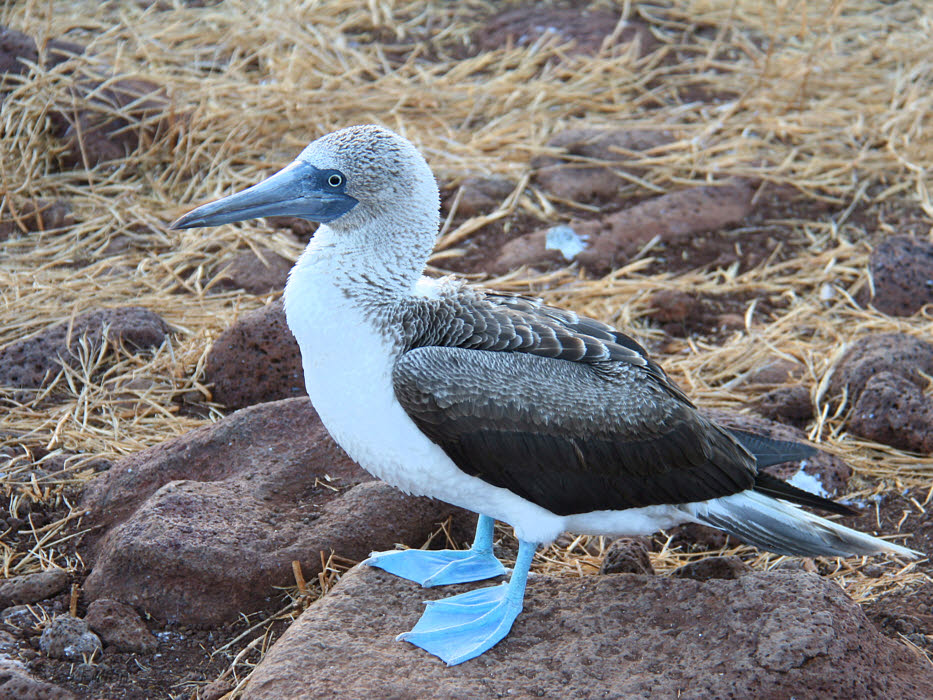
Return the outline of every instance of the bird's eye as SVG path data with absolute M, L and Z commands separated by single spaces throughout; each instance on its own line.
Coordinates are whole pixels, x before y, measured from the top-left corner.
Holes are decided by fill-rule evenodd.
M 343 183 L 343 176 L 339 174 L 335 173 L 328 176 L 327 182 L 330 186 L 335 188 L 341 186 Z

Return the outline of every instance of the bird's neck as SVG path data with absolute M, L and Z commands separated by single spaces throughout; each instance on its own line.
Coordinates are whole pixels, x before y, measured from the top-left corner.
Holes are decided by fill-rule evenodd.
M 312 285 L 332 287 L 350 299 L 356 299 L 367 305 L 392 304 L 412 294 L 412 289 L 420 278 L 433 248 L 433 236 L 425 235 L 422 223 L 422 235 L 417 235 L 409 222 L 396 226 L 381 226 L 376 230 L 368 230 L 365 225 L 351 231 L 337 230 L 326 225 L 320 226 L 291 273 L 292 277 L 301 277 L 314 281 Z

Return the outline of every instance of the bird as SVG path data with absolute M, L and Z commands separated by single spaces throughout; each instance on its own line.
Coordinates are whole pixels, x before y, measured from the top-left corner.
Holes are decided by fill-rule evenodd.
M 853 530 L 802 509 L 802 504 L 835 514 L 852 514 L 850 508 L 802 490 L 762 471 L 765 466 L 812 456 L 812 446 L 724 428 L 703 414 L 636 340 L 611 326 L 527 296 L 485 289 L 452 276 L 430 277 L 423 275 L 439 231 L 439 189 L 428 162 L 409 140 L 379 125 L 357 125 L 318 137 L 289 165 L 252 187 L 196 208 L 172 223 L 173 229 L 215 226 L 267 216 L 295 216 L 320 224 L 289 275 L 284 294 L 285 319 L 299 346 L 307 392 L 322 422 L 335 441 L 367 471 L 407 493 L 439 499 L 478 514 L 475 537 L 469 550 L 400 550 L 372 553 L 365 563 L 426 586 L 484 581 L 509 573 L 493 553 L 495 520 L 512 526 L 519 548 L 509 581 L 430 602 L 413 629 L 398 636 L 453 666 L 479 656 L 505 638 L 522 609 L 526 582 L 536 548 L 564 532 L 616 536 L 646 535 L 685 523 L 710 525 L 771 553 L 803 556 L 920 555 L 912 549 Z

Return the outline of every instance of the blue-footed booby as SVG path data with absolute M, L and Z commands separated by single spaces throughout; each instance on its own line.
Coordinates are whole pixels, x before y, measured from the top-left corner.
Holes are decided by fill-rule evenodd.
M 290 274 L 285 293 L 286 320 L 300 347 L 307 390 L 320 418 L 337 443 L 366 470 L 406 492 L 440 499 L 480 514 L 473 546 L 467 551 L 396 551 L 372 554 L 367 563 L 427 586 L 484 580 L 507 572 L 492 553 L 494 520 L 510 524 L 521 544 L 509 582 L 430 602 L 414 629 L 399 636 L 453 665 L 478 656 L 505 638 L 522 607 L 525 585 L 535 548 L 565 531 L 616 536 L 643 535 L 689 522 L 713 526 L 768 551 L 799 556 L 916 555 L 911 549 L 847 528 L 801 509 L 801 504 L 841 514 L 850 509 L 796 488 L 760 470 L 766 465 L 805 458 L 813 448 L 725 429 L 703 415 L 636 341 L 611 326 L 530 298 L 472 287 L 452 277 L 433 279 L 422 276 L 439 227 L 439 191 L 427 162 L 409 141 L 387 129 L 372 125 L 346 128 L 313 141 L 290 165 L 257 185 L 189 212 L 173 224 L 173 229 L 211 226 L 271 215 L 294 215 L 321 224 Z

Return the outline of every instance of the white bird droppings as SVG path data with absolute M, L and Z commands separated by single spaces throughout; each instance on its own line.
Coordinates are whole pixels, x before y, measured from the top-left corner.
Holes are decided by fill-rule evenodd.
M 586 248 L 586 244 L 588 237 L 577 234 L 575 230 L 569 226 L 565 225 L 560 225 L 551 228 L 547 231 L 546 238 L 546 249 L 560 251 L 566 261 L 571 261 L 581 252 Z

